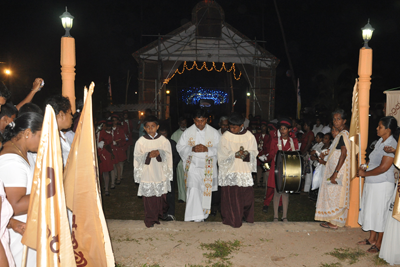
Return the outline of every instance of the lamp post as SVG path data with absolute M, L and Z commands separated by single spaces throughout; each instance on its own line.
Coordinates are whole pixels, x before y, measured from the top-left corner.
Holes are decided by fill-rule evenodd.
M 247 92 L 246 103 L 246 116 L 247 120 L 249 118 L 250 110 L 250 99 L 251 93 L 249 92 Z
M 361 147 L 361 162 L 358 164 L 365 164 L 365 157 L 368 140 L 369 110 L 369 100 L 372 69 L 372 50 L 368 45 L 368 43 L 371 39 L 374 28 L 370 25 L 368 19 L 368 23 L 361 29 L 364 42 L 364 46 L 360 49 L 359 56 L 359 65 L 358 69 L 359 79 L 358 83 L 359 105 L 359 115 L 361 143 L 359 144 Z M 355 177 L 350 183 L 350 199 L 348 215 L 346 226 L 355 227 L 360 227 L 358 223 L 358 219 L 360 207 L 360 198 L 359 198 L 362 186 L 362 177 Z
M 165 119 L 168 119 L 170 116 L 170 90 L 167 89 L 166 92 L 166 104 L 165 115 Z
M 69 98 L 71 105 L 71 110 L 74 114 L 76 110 L 75 103 L 75 87 L 74 83 L 75 79 L 75 67 L 76 63 L 75 50 L 75 40 L 70 34 L 70 30 L 73 25 L 73 21 L 74 17 L 68 12 L 66 6 L 66 11 L 60 16 L 63 26 L 65 30 L 65 35 L 61 39 L 61 53 L 60 62 L 61 66 L 62 86 L 62 95 Z
M 362 34 L 364 41 L 364 46 L 360 49 L 359 58 L 359 65 L 358 70 L 359 80 L 358 84 L 359 92 L 359 100 L 360 120 L 360 124 L 361 144 L 361 154 L 362 163 L 365 163 L 365 156 L 368 139 L 369 110 L 369 100 L 371 80 L 372 68 L 372 49 L 368 45 L 368 43 L 371 39 L 374 28 L 370 25 L 368 19 L 368 23 L 362 28 Z

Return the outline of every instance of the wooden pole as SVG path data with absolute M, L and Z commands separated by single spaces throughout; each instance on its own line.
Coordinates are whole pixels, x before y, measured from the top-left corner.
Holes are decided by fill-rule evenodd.
M 368 140 L 369 113 L 369 106 L 370 90 L 372 70 L 372 49 L 364 47 L 360 49 L 359 64 L 358 72 L 359 76 L 359 84 L 358 82 L 359 90 L 359 99 L 360 121 L 360 133 L 362 137 L 361 140 L 361 164 L 365 164 L 365 157 Z
M 69 98 L 71 105 L 71 110 L 74 114 L 76 110 L 75 101 L 75 83 L 74 85 L 75 77 L 75 67 L 76 63 L 75 50 L 75 39 L 71 37 L 61 37 L 61 51 L 60 62 L 61 66 L 62 86 L 62 95 Z
M 359 77 L 358 88 L 359 86 L 359 103 L 360 125 L 360 138 L 359 142 L 360 148 L 360 164 L 366 164 L 365 157 L 368 140 L 369 111 L 369 103 L 370 91 L 372 68 L 372 49 L 364 47 L 360 49 L 358 75 L 359 73 Z M 350 203 L 346 225 L 350 227 L 360 227 L 358 220 L 360 205 L 359 195 L 361 195 L 362 177 L 355 177 L 350 184 Z

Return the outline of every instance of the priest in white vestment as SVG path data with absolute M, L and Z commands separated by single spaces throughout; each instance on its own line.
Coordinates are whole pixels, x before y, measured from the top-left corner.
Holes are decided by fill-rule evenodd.
M 186 200 L 185 221 L 190 221 L 201 222 L 208 218 L 210 212 L 212 191 L 216 191 L 218 187 L 217 174 L 217 151 L 220 135 L 216 129 L 207 124 L 207 118 L 205 110 L 198 109 L 193 116 L 194 124 L 183 133 L 177 145 L 177 150 L 181 157 L 184 166 L 184 170 L 186 187 Z

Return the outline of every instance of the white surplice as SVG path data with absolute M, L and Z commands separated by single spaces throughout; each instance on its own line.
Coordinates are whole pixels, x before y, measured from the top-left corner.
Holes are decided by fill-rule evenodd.
M 217 191 L 218 187 L 217 174 L 218 176 L 217 161 L 217 151 L 220 135 L 217 130 L 207 124 L 204 129 L 200 131 L 195 125 L 191 125 L 182 135 L 177 145 L 177 150 L 182 159 L 186 174 L 186 188 L 187 186 L 186 200 L 185 221 L 200 221 L 206 219 L 210 213 L 211 205 L 211 195 L 207 198 L 205 195 L 205 191 L 210 191 L 207 189 L 206 176 L 206 160 L 212 160 L 212 164 L 209 169 L 212 171 L 212 191 Z M 192 147 L 199 144 L 203 144 L 208 148 L 208 152 L 196 153 L 192 151 Z

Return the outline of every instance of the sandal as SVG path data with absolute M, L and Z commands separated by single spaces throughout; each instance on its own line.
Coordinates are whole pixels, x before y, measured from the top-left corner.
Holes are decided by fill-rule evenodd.
M 367 251 L 369 253 L 377 253 L 381 250 L 375 245 L 372 245 Z
M 280 220 L 278 218 L 274 218 L 273 222 L 278 222 Z
M 370 243 L 368 239 L 364 239 L 364 240 L 357 242 L 357 245 L 375 245 L 375 243 L 371 244 L 373 243 Z
M 283 223 L 284 222 L 288 222 L 287 218 L 282 218 Z
M 321 227 L 329 229 L 336 230 L 338 229 L 338 226 L 331 226 L 326 222 L 324 222 L 320 224 Z
M 121 180 L 117 180 L 116 183 L 117 185 L 121 184 Z

